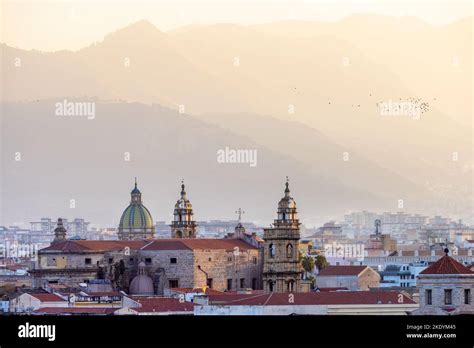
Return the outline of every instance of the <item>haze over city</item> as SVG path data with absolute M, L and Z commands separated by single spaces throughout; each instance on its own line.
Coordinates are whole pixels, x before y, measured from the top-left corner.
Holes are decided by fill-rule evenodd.
M 368 210 L 442 215 L 472 223 L 473 201 L 472 94 L 472 48 L 464 44 L 472 38 L 472 4 L 468 2 L 388 1 L 359 3 L 287 1 L 273 3 L 240 1 L 200 2 L 140 2 L 140 6 L 126 2 L 68 2 L 37 2 L 9 1 L 2 3 L 2 147 L 1 224 L 33 222 L 44 216 L 83 217 L 98 224 L 115 225 L 136 176 L 156 220 L 169 221 L 181 179 L 185 179 L 199 220 L 232 219 L 237 206 L 245 207 L 247 220 L 266 226 L 273 220 L 275 199 L 281 194 L 282 183 L 288 174 L 305 224 L 316 226 L 330 219 L 340 219 L 346 212 Z M 256 155 L 254 166 L 247 163 L 219 163 L 217 154 L 225 149 L 250 151 Z M 57 104 L 93 103 L 95 116 L 58 114 Z

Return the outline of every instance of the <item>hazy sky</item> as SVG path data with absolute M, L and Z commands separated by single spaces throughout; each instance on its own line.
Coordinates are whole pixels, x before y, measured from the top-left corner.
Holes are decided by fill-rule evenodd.
M 93 0 L 53 0 L 49 1 L 37 0 L 0 0 L 1 21 L 0 41 L 19 48 L 45 50 L 78 49 L 100 40 L 107 34 L 136 21 L 143 19 L 149 20 L 161 30 L 167 30 L 190 24 L 233 23 L 250 24 L 292 19 L 300 20 L 335 21 L 355 13 L 372 13 L 396 16 L 414 16 L 434 25 L 442 25 L 473 14 L 472 0 L 285 0 Z

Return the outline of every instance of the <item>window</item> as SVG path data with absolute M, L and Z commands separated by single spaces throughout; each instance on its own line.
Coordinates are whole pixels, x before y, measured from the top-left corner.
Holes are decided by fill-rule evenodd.
M 91 265 L 91 258 L 85 258 L 85 264 L 87 265 Z
M 425 291 L 426 303 L 426 305 L 432 305 L 432 291 L 433 290 L 429 289 Z
M 232 256 L 228 256 L 227 260 L 228 262 L 232 262 Z
M 288 292 L 292 292 L 294 289 L 294 280 L 289 280 L 287 283 L 287 290 Z
M 146 265 L 150 265 L 152 263 L 152 259 L 150 258 L 145 258 L 145 263 Z
M 255 290 L 257 289 L 257 278 L 252 278 L 252 289 Z
M 258 262 L 257 257 L 254 256 L 252 260 L 254 265 L 257 265 L 257 260 Z
M 177 279 L 170 279 L 169 282 L 169 288 L 177 288 L 179 287 L 179 283 Z
M 133 264 L 134 260 L 133 258 L 129 258 L 129 264 Z
M 170 264 L 176 264 L 177 262 L 177 258 L 170 258 Z
M 211 262 L 213 260 L 210 258 L 208 258 L 208 261 Z
M 411 279 L 414 279 L 414 275 L 411 275 Z
M 241 278 L 240 281 L 240 287 L 241 289 L 245 288 L 245 278 Z
M 228 291 L 232 290 L 232 279 L 227 279 L 227 290 L 230 290 Z
M 274 258 L 275 256 L 275 248 L 272 242 L 269 246 L 269 252 L 270 258 Z
M 471 293 L 470 289 L 464 289 L 464 303 L 468 305 L 471 303 Z
M 108 261 L 109 264 L 112 264 L 113 262 L 113 258 L 109 258 Z
M 444 289 L 445 299 L 445 305 L 451 305 L 452 303 L 452 290 L 450 289 L 446 289 L 445 291 Z
M 207 286 L 210 288 L 212 288 L 213 284 L 213 280 L 212 278 L 208 278 L 207 281 Z
M 270 292 L 273 292 L 274 290 L 274 283 L 271 279 L 269 282 L 268 280 L 268 287 Z
M 293 248 L 292 244 L 288 244 L 286 248 L 286 257 L 288 258 L 292 258 L 293 256 Z

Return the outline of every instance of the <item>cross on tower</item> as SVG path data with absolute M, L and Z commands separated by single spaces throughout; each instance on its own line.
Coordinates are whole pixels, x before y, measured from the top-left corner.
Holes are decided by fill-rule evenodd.
M 238 219 L 239 223 L 241 222 L 242 214 L 243 214 L 246 212 L 244 211 L 240 208 L 236 211 L 235 212 L 237 215 L 238 213 Z

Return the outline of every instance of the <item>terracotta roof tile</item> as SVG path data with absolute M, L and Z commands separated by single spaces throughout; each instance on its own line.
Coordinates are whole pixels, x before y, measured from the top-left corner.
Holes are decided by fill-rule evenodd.
M 108 308 L 86 307 L 67 307 L 63 308 L 59 307 L 45 307 L 34 311 L 33 313 L 42 314 L 50 314 L 54 315 L 67 313 L 68 314 L 91 314 L 95 315 L 100 314 L 111 314 L 119 308 Z
M 404 294 L 397 291 L 379 291 L 375 292 L 367 291 L 336 291 L 332 292 L 293 293 L 292 304 L 297 305 L 354 305 L 399 304 L 399 295 L 403 295 L 403 304 L 413 304 L 417 303 Z M 210 304 L 235 305 L 289 305 L 289 293 L 269 293 L 258 295 L 209 295 Z
M 67 240 L 65 241 L 52 244 L 48 247 L 41 249 L 40 252 L 47 251 L 77 252 L 86 251 L 100 251 L 119 250 L 128 247 L 133 250 L 137 250 L 141 248 L 151 241 L 113 241 L 79 240 Z
M 196 239 L 162 239 L 156 240 L 145 246 L 142 250 L 187 250 L 218 249 L 233 250 L 236 246 L 241 250 L 258 249 L 241 239 L 210 239 L 208 238 L 204 239 L 198 238 Z
M 346 276 L 357 275 L 364 271 L 369 266 L 327 266 L 320 271 L 318 275 L 321 276 Z
M 421 272 L 419 274 L 474 274 L 470 269 L 454 259 L 446 254 L 446 255 L 441 258 L 433 264 Z
M 204 289 L 200 288 L 170 288 L 169 290 L 173 292 L 180 293 L 202 293 Z M 223 294 L 224 292 L 219 291 L 209 288 L 206 289 L 206 294 Z
M 140 312 L 184 312 L 186 311 L 193 312 L 194 308 L 194 303 L 190 302 L 180 302 L 180 300 L 175 298 L 155 297 L 134 297 L 134 301 L 135 300 L 143 306 L 139 307 L 135 307 L 130 309 Z
M 36 298 L 42 302 L 65 302 L 65 300 L 59 296 L 55 294 L 45 293 L 30 293 L 30 295 Z

